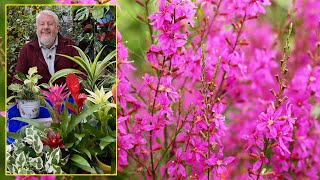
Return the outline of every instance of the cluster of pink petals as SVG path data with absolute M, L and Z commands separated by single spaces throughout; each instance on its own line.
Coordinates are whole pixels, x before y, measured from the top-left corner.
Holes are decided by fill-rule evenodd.
M 61 113 L 61 109 L 66 97 L 70 94 L 69 92 L 65 91 L 66 84 L 62 85 L 58 85 L 56 84 L 54 85 L 50 84 L 48 91 L 40 90 L 43 94 L 45 98 L 45 99 L 49 100 L 53 107 L 53 109 L 56 114 L 60 114 Z M 60 122 L 60 121 L 57 116 L 56 119 L 55 118 L 54 122 Z

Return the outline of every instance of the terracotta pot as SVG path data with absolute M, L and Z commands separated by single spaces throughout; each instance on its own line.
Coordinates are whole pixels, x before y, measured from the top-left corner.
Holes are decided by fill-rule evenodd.
M 30 119 L 37 118 L 39 116 L 40 110 L 40 101 L 38 100 L 18 100 L 18 106 L 17 104 L 21 117 L 26 118 L 32 118 Z

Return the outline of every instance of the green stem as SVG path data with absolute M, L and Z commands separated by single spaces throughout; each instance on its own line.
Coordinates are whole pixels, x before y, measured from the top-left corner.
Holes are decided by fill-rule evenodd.
M 146 16 L 148 28 L 149 30 L 151 43 L 154 44 L 154 39 L 152 38 L 153 32 L 153 31 L 152 27 L 148 18 L 150 14 L 149 13 L 148 5 L 150 1 L 148 0 L 146 0 L 145 5 Z
M 196 50 L 195 52 L 199 51 L 198 50 L 206 39 L 211 30 L 213 24 L 216 18 L 219 13 L 220 5 L 221 7 L 222 0 L 220 0 L 218 3 L 217 8 L 213 17 L 210 23 L 207 31 L 205 35 L 202 37 L 201 38 L 199 45 Z
M 149 140 L 150 144 L 150 150 L 151 166 L 152 169 L 151 170 L 153 180 L 157 179 L 156 178 L 155 172 L 156 170 L 154 167 L 154 159 L 152 147 L 153 144 L 152 139 L 153 138 L 152 133 L 153 131 L 151 130 L 149 134 L 150 136 Z M 155 95 L 152 106 L 151 114 L 152 118 L 154 114 L 156 99 L 157 97 L 158 96 L 160 83 L 162 75 L 161 70 L 158 77 L 158 81 L 156 89 Z M 165 65 L 166 58 L 164 58 L 162 64 L 162 70 L 164 67 L 164 63 Z M 151 125 L 152 125 L 151 121 L 150 124 Z
M 237 34 L 236 40 L 232 48 L 231 52 L 232 54 L 237 46 L 238 42 L 238 41 L 242 32 L 246 18 L 246 13 L 243 17 L 242 22 L 241 20 L 240 28 Z M 216 99 L 220 96 L 220 92 L 226 77 L 226 73 L 228 72 L 224 71 L 222 77 L 222 79 L 218 87 L 218 89 L 214 99 Z M 230 62 L 230 60 L 228 63 L 229 66 Z
M 265 145 L 264 148 L 263 152 L 265 157 L 266 155 L 266 153 L 269 145 L 269 141 L 267 138 L 267 142 L 263 145 Z M 262 168 L 263 168 L 263 164 L 265 163 L 262 162 L 260 167 L 258 173 L 256 180 L 258 180 L 260 176 Z
M 185 122 L 186 124 L 186 119 L 191 112 L 192 108 L 191 109 L 191 105 L 188 110 L 187 114 L 186 114 L 184 119 L 183 122 L 180 127 L 177 127 L 175 134 L 173 138 L 170 142 L 168 146 L 166 148 L 160 159 L 157 164 L 155 168 L 155 172 L 157 169 L 160 165 L 160 164 L 164 158 L 164 157 L 168 151 L 175 141 L 177 136 L 181 131 L 184 126 Z

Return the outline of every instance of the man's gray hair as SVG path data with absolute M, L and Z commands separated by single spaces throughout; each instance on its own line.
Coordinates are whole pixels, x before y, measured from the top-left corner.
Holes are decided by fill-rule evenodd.
M 42 11 L 41 11 L 37 14 L 36 19 L 36 25 L 38 25 L 38 21 L 40 16 L 42 15 L 46 15 L 51 16 L 53 17 L 55 22 L 58 27 L 60 23 L 59 24 L 59 19 L 57 15 L 52 11 L 48 10 L 44 10 Z

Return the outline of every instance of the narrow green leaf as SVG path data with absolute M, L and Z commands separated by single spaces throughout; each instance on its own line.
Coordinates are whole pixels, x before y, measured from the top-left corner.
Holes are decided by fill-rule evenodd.
M 91 161 L 92 159 L 92 158 L 91 154 L 89 150 L 85 148 L 81 148 L 80 151 L 86 154 L 88 155 L 86 156 L 88 156 Z
M 116 172 L 116 166 L 117 166 L 116 162 L 116 158 L 112 158 L 111 161 L 111 174 L 117 173 Z
M 75 143 L 66 143 L 64 144 L 66 149 L 67 149 L 71 148 L 74 144 Z
M 97 173 L 93 168 L 81 165 L 81 164 L 76 163 L 72 163 L 73 165 L 78 167 L 86 171 L 91 173 L 92 174 L 97 174 Z
M 115 138 L 116 138 L 117 134 L 117 131 L 115 130 L 111 132 L 110 135 Z
M 74 59 L 75 59 L 81 63 L 83 63 L 85 66 L 84 70 L 85 70 L 88 76 L 90 74 L 90 70 L 91 62 L 88 60 L 86 60 L 79 56 L 75 56 Z
M 101 75 L 102 73 L 109 65 L 114 64 L 117 62 L 113 61 L 108 64 L 102 64 L 101 62 L 97 64 L 97 69 L 96 74 L 97 74 Z M 102 77 L 103 76 L 96 76 L 94 80 L 95 81 L 99 80 L 98 79 Z M 109 82 L 110 84 L 110 81 Z
M 103 150 L 106 146 L 110 144 L 112 142 L 109 142 L 101 141 L 99 144 L 100 149 Z
M 74 135 L 80 142 L 82 139 L 85 135 L 86 134 L 80 134 L 74 133 Z
M 106 137 L 100 139 L 101 141 L 99 144 L 101 150 L 102 150 L 108 145 L 113 142 L 117 141 L 116 140 L 114 137 L 110 136 L 106 136 Z
M 49 83 L 52 83 L 58 79 L 62 77 L 65 77 L 67 74 L 72 73 L 79 74 L 83 74 L 84 76 L 84 73 L 80 71 L 75 69 L 68 68 L 66 69 L 62 69 L 58 71 L 53 75 L 52 76 L 49 81 Z
M 77 46 L 73 46 L 78 52 L 80 55 L 80 56 L 86 63 L 91 65 L 91 61 L 89 60 L 87 55 L 78 47 Z
M 116 143 L 114 142 L 110 144 L 107 148 L 108 148 L 108 153 L 109 151 L 110 155 L 111 153 L 114 158 L 116 155 L 116 149 L 115 151 L 116 147 Z
M 54 116 L 54 111 L 52 106 L 46 101 L 43 102 L 45 102 L 45 106 L 46 108 L 49 112 L 51 118 L 55 117 Z
M 97 137 L 100 137 L 104 135 L 103 133 L 92 126 L 86 123 L 87 124 L 83 124 L 83 128 L 89 132 L 90 133 Z
M 86 159 L 85 160 L 82 156 L 75 154 L 73 154 L 70 159 L 71 160 L 76 163 L 84 167 L 91 168 L 90 164 L 88 163 Z
M 51 123 L 50 126 L 50 128 L 55 129 L 60 129 L 61 128 L 60 124 L 61 125 L 60 123 Z
M 117 140 L 113 137 L 111 136 L 106 136 L 106 137 L 99 139 L 102 141 L 109 142 L 112 143 L 110 142 L 114 142 Z
M 69 124 L 68 108 L 66 106 L 67 103 L 64 103 L 64 108 L 62 113 L 61 124 L 62 129 L 66 137 L 68 135 L 67 131 Z M 67 101 L 68 103 L 68 100 Z
M 116 62 L 112 62 L 108 64 L 107 64 L 109 61 L 110 60 L 116 55 L 116 51 L 115 50 L 111 52 L 101 61 L 101 62 L 96 65 L 97 66 L 96 69 L 96 73 L 100 75 L 103 70 L 111 64 Z
M 7 136 L 8 136 L 17 140 L 20 140 L 21 138 L 19 134 L 20 133 L 7 132 Z
M 102 54 L 103 51 L 106 46 L 102 48 L 96 56 L 90 70 L 91 70 L 91 73 L 94 74 L 95 77 L 100 76 L 100 74 L 96 74 L 96 69 L 97 67 L 96 66 L 101 54 Z
M 33 125 L 39 129 L 39 130 L 44 131 L 46 128 L 44 125 L 31 119 L 19 117 L 15 117 L 11 119 L 13 120 L 17 120 L 28 123 L 28 124 Z
M 98 174 L 105 174 L 100 168 L 95 166 L 96 167 L 94 167 Z
M 98 104 L 91 107 L 90 108 L 83 111 L 75 118 L 73 119 L 71 119 L 67 132 L 68 133 L 72 131 L 80 122 L 90 115 L 96 110 L 100 108 L 100 107 L 104 105 L 103 103 L 99 104 Z
M 89 70 L 89 65 L 83 58 L 78 56 L 73 57 L 66 55 L 62 54 L 58 54 L 56 55 L 62 56 L 71 60 L 75 62 L 81 66 L 84 70 L 88 72 Z M 75 47 L 77 46 L 72 46 Z

